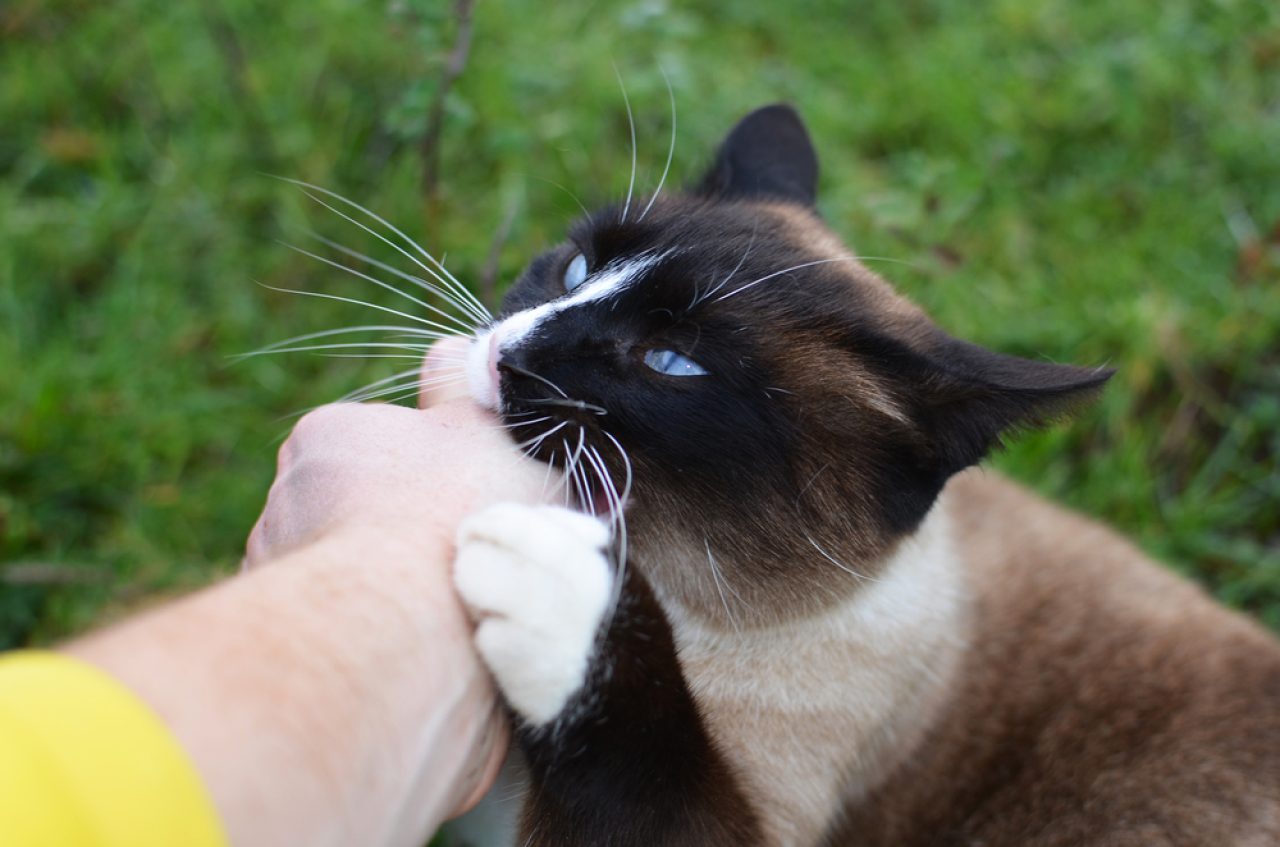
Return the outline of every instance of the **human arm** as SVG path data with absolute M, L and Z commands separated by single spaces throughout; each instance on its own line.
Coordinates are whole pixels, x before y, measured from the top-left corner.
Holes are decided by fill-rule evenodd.
M 449 576 L 454 526 L 464 515 L 496 500 L 536 501 L 545 472 L 520 458 L 503 434 L 468 403 L 441 404 L 426 413 L 385 406 L 331 406 L 304 419 L 282 451 L 280 476 L 251 547 L 251 559 L 269 558 L 282 548 L 292 550 L 265 566 L 67 646 L 66 651 L 108 671 L 142 698 L 177 736 L 201 775 L 233 845 L 317 844 L 418 845 L 430 829 L 480 796 L 501 759 L 507 733 L 487 675 L 475 659 L 466 617 L 455 599 Z

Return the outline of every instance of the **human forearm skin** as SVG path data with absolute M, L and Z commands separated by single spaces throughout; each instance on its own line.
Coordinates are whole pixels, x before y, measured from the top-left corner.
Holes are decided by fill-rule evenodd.
M 335 531 L 263 568 L 232 579 L 68 646 L 66 651 L 103 668 L 130 687 L 157 712 L 187 750 L 211 794 L 233 846 L 291 844 L 417 847 L 440 821 L 475 801 L 501 760 L 507 734 L 488 677 L 472 655 L 468 625 L 446 578 L 451 549 L 426 533 L 421 545 L 392 540 L 372 527 Z

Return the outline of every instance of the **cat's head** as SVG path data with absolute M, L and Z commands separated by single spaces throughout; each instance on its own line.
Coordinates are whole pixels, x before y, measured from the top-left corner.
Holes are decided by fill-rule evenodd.
M 918 528 L 949 476 L 979 461 L 1008 429 L 1039 423 L 1090 396 L 1110 373 L 1013 358 L 952 338 L 855 258 L 820 220 L 815 210 L 818 162 L 804 125 L 788 106 L 769 106 L 747 116 L 728 135 L 703 179 L 684 193 L 632 200 L 597 212 L 571 226 L 567 240 L 534 260 L 508 293 L 500 320 L 473 345 L 468 368 L 472 393 L 512 424 L 511 433 L 540 459 L 562 466 L 576 459 L 584 501 L 601 509 L 608 501 L 605 474 L 620 488 L 632 480 L 626 509 L 631 557 L 668 594 L 713 617 L 724 604 L 727 589 L 746 608 L 773 614 L 818 606 L 857 588 L 857 573 L 872 572 L 897 542 Z

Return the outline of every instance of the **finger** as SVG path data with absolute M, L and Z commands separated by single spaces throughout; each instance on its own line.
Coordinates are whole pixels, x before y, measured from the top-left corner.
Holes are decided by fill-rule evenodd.
M 469 398 L 444 402 L 422 413 L 424 431 L 420 441 L 443 439 L 448 446 L 446 454 L 439 457 L 439 463 L 456 468 L 455 476 L 448 478 L 469 512 L 499 500 L 533 503 L 552 499 L 562 490 L 563 478 L 559 470 L 549 470 L 544 463 L 531 459 L 521 452 L 508 429 L 502 428 L 500 419 Z
M 449 818 L 457 817 L 473 808 L 494 785 L 506 759 L 510 740 L 510 725 L 503 711 L 495 703 L 486 721 L 486 725 L 471 757 L 471 766 L 462 776 L 458 789 L 466 790 L 461 802 L 456 805 L 449 814 Z
M 246 552 L 241 564 L 241 571 L 247 571 L 259 567 L 269 558 L 265 539 L 266 531 L 266 516 L 265 511 L 255 524 L 246 543 Z
M 446 401 L 470 396 L 466 376 L 465 360 L 474 338 L 458 336 L 444 339 L 435 344 L 424 359 L 421 375 L 422 389 L 419 394 L 418 408 L 425 409 Z

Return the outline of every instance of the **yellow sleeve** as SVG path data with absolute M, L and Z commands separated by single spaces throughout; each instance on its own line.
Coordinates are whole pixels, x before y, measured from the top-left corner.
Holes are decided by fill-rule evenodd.
M 97 668 L 59 653 L 30 651 L 0 657 L 0 844 L 27 847 L 226 847 L 226 841 L 214 809 L 199 776 L 176 740 L 144 703 L 119 682 Z

